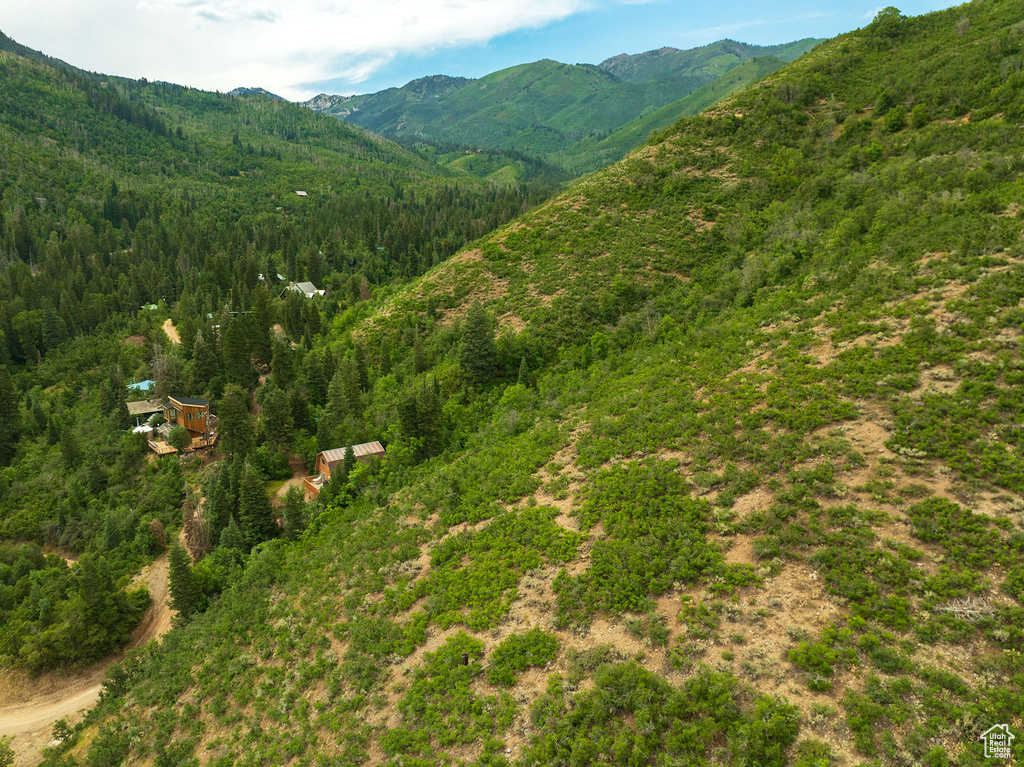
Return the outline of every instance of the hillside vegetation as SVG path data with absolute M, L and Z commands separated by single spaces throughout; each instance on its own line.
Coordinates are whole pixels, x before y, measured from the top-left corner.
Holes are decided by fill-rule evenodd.
M 837 38 L 699 116 L 676 123 L 626 158 L 474 243 L 418 279 L 382 288 L 342 308 L 272 366 L 268 388 L 309 393 L 310 411 L 342 444 L 381 438 L 388 456 L 344 472 L 314 506 L 286 511 L 287 539 L 267 530 L 255 549 L 227 530 L 207 560 L 248 559 L 190 603 L 189 622 L 113 668 L 102 703 L 46 756 L 45 765 L 475 764 L 988 765 L 980 735 L 999 722 L 1020 733 L 1024 696 L 1024 391 L 1023 86 L 1021 3 L 977 2 L 915 19 L 886 8 L 865 28 Z M 252 477 L 259 451 L 277 439 L 265 418 L 258 440 L 240 418 L 225 468 L 204 475 L 214 508 L 255 506 Z M 198 592 L 219 572 L 203 561 L 194 570 Z M 326 358 L 338 371 L 324 393 Z
M 596 65 L 570 65 L 548 60 L 515 66 L 476 80 L 439 76 L 417 79 L 400 88 L 350 97 L 319 96 L 307 102 L 307 106 L 379 133 L 402 139 L 420 139 L 480 147 L 518 150 L 578 173 L 595 169 L 618 159 L 649 136 L 651 129 L 663 129 L 681 117 L 692 115 L 711 102 L 671 105 L 755 57 L 761 62 L 756 70 L 744 69 L 743 86 L 808 51 L 821 40 L 808 39 L 778 46 L 760 47 L 727 40 L 687 51 L 666 48 L 635 55 L 618 56 Z M 735 77 L 709 91 L 720 99 L 737 88 Z
M 411 151 L 293 105 L 256 98 L 232 98 L 165 84 L 151 84 L 85 73 L 5 39 L 0 37 L 0 166 L 0 540 L 0 665 L 37 670 L 97 659 L 121 645 L 149 601 L 145 591 L 125 592 L 130 576 L 163 547 L 170 531 L 180 526 L 186 483 L 176 462 L 148 465 L 146 441 L 123 430 L 135 425 L 126 408 L 127 383 L 152 378 L 160 380 L 156 396 L 189 394 L 219 400 L 229 384 L 252 386 L 274 355 L 270 326 L 280 321 L 297 342 L 320 331 L 321 316 L 292 297 L 290 318 L 277 317 L 278 296 L 287 280 L 312 280 L 338 297 L 323 309 L 327 316 L 369 298 L 369 286 L 411 279 L 551 192 L 551 182 L 492 183 L 432 163 Z M 170 348 L 160 325 L 171 306 L 181 306 L 185 354 Z M 70 568 L 59 553 L 82 562 Z

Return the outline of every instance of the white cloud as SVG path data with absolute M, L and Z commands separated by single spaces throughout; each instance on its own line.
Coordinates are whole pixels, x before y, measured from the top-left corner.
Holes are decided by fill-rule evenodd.
M 591 0 L 295 0 L 269 2 L 237 0 L 4 0 L 0 15 L 0 28 L 19 41 L 87 69 L 132 77 L 166 80 L 223 92 L 237 86 L 260 86 L 294 100 L 315 95 L 301 84 L 340 78 L 358 84 L 401 54 L 453 46 L 479 44 L 511 31 L 541 27 L 590 7 Z

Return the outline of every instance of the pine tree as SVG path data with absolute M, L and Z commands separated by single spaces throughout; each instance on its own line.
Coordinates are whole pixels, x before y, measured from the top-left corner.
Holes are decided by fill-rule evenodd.
M 61 432 L 59 442 L 62 457 L 67 468 L 74 468 L 77 464 L 81 456 L 78 440 L 71 426 L 66 426 Z
M 309 394 L 309 401 L 315 405 L 323 405 L 326 400 L 327 390 L 327 382 L 323 370 L 323 364 L 319 354 L 313 352 L 306 355 L 304 370 L 306 381 L 306 387 Z
M 280 389 L 275 387 L 263 398 L 262 415 L 263 430 L 267 437 L 268 442 L 274 451 L 286 448 L 291 441 L 292 429 L 292 416 L 287 395 Z
M 42 331 L 43 345 L 48 352 L 69 338 L 66 326 L 63 320 L 54 307 L 49 307 L 43 312 L 42 325 Z
M 239 551 L 247 554 L 251 547 L 247 546 L 241 529 L 238 525 L 234 517 L 232 516 L 229 523 L 222 532 L 218 543 L 222 547 Z
M 245 462 L 239 487 L 239 511 L 240 525 L 247 543 L 254 545 L 273 537 L 277 529 L 272 506 L 260 473 L 250 463 Z
M 19 435 L 18 425 L 19 421 L 20 397 L 9 372 L 5 366 L 0 366 L 0 464 L 4 464 L 12 458 L 14 454 Z
M 303 390 L 297 387 L 289 391 L 288 400 L 292 423 L 294 429 L 301 429 L 310 430 L 313 424 L 310 413 L 309 402 Z
M 345 451 L 342 463 L 336 466 L 332 473 L 332 479 L 335 472 L 339 473 L 338 481 L 340 486 L 345 486 L 348 482 L 349 477 L 355 465 L 356 460 L 353 447 L 352 445 L 347 445 Z
M 290 345 L 278 339 L 274 341 L 271 369 L 275 385 L 284 391 L 290 388 L 294 380 L 295 374 L 294 355 Z
M 528 387 L 529 385 L 529 370 L 526 359 L 524 355 L 521 359 L 517 380 L 517 384 L 521 386 Z
M 232 384 L 227 386 L 218 408 L 218 428 L 223 452 L 230 458 L 243 458 L 251 453 L 254 448 L 253 430 L 248 407 L 248 397 L 244 390 Z
M 215 537 L 225 529 L 232 518 L 233 505 L 229 497 L 229 488 L 222 479 L 225 470 L 223 470 L 211 481 L 206 504 L 206 515 L 212 529 L 212 536 Z M 231 485 L 228 480 L 227 485 Z
M 293 539 L 305 529 L 307 524 L 307 508 L 304 498 L 304 492 L 300 487 L 292 486 L 288 491 L 285 497 L 283 509 L 285 532 L 288 538 Z
M 489 317 L 479 301 L 475 301 L 468 313 L 463 328 L 463 334 L 459 349 L 459 362 L 460 366 L 469 379 L 478 385 L 486 384 L 493 376 L 496 368 L 497 356 L 493 330 Z
M 211 379 L 220 373 L 221 365 L 215 346 L 210 339 L 214 334 L 209 328 L 200 327 L 196 332 L 193 344 L 193 354 L 189 366 L 188 378 L 190 391 L 197 393 L 206 391 Z
M 359 390 L 363 392 L 369 391 L 370 387 L 369 375 L 365 350 L 361 344 L 356 344 L 354 352 L 354 360 L 356 371 Z
M 172 608 L 177 611 L 179 621 L 185 621 L 195 613 L 199 605 L 200 594 L 193 575 L 190 558 L 184 547 L 174 541 L 169 550 L 169 586 Z
M 386 376 L 390 374 L 392 369 L 391 348 L 391 344 L 389 338 L 385 335 L 381 341 L 380 354 L 380 361 L 381 375 Z
M 271 330 L 275 320 L 273 300 L 265 284 L 259 284 L 252 294 L 252 353 L 259 364 L 270 364 L 272 356 L 272 350 L 271 343 L 272 339 Z M 265 275 L 269 279 L 271 275 Z
M 252 362 L 252 338 L 251 323 L 248 319 L 249 315 L 239 315 L 229 321 L 223 335 L 224 339 L 222 352 L 224 372 L 228 382 L 247 387 L 252 385 L 255 378 Z
M 311 301 L 305 306 L 303 315 L 305 321 L 304 338 L 309 339 L 320 334 L 323 327 L 323 321 L 319 310 L 316 304 Z
M 307 253 L 306 262 L 306 272 L 308 280 L 319 287 L 322 282 L 324 261 L 323 255 L 315 246 L 311 245 Z

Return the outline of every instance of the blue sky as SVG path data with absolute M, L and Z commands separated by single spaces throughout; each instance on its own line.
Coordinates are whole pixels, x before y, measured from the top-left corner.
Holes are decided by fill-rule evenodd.
M 367 93 L 401 85 L 413 79 L 432 74 L 477 77 L 518 64 L 548 58 L 567 63 L 597 63 L 620 53 L 638 53 L 665 46 L 685 49 L 701 46 L 726 38 L 759 45 L 771 45 L 810 37 L 829 38 L 868 24 L 884 5 L 874 2 L 827 3 L 802 1 L 705 3 L 666 0 L 640 3 L 604 3 L 535 29 L 514 30 L 484 43 L 447 48 L 429 48 L 399 57 L 354 87 L 340 78 L 308 84 L 315 90 L 332 93 Z M 897 5 L 905 15 L 916 15 L 950 7 L 959 3 L 918 0 Z
M 568 63 L 597 63 L 618 53 L 637 53 L 664 46 L 691 49 L 726 37 L 764 46 L 809 37 L 830 37 L 868 24 L 883 4 L 866 0 L 831 2 L 804 0 L 701 2 L 694 0 L 285 0 L 4 0 L 0 5 L 0 30 L 24 44 L 91 71 L 168 81 L 221 92 L 240 86 L 259 86 L 296 101 L 322 92 L 348 94 L 373 92 L 433 73 L 477 77 L 514 65 L 549 58 Z M 956 4 L 939 0 L 915 0 L 898 4 L 903 14 L 916 15 Z

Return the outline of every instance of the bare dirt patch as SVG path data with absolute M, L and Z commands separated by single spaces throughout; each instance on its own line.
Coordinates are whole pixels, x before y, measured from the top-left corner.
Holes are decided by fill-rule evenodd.
M 81 717 L 83 710 L 92 707 L 99 698 L 100 686 L 108 667 L 125 656 L 122 652 L 78 672 L 58 670 L 31 677 L 26 673 L 8 670 L 0 671 L 0 737 L 14 734 L 15 767 L 28 767 L 39 763 L 41 749 L 52 742 L 52 724 L 63 717 L 73 724 Z M 173 614 L 168 604 L 168 560 L 166 553 L 142 570 L 133 584 L 145 583 L 153 601 L 134 631 L 125 651 L 143 646 L 151 639 L 158 639 L 171 628 Z
M 181 344 L 180 337 L 176 329 L 172 320 L 169 318 L 165 320 L 162 326 L 164 331 L 173 344 Z

